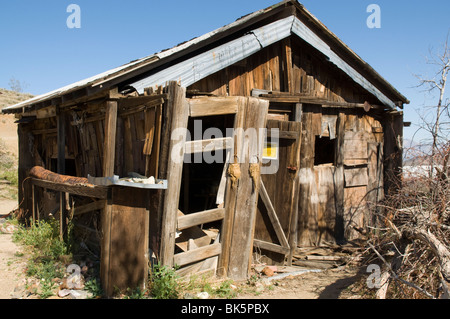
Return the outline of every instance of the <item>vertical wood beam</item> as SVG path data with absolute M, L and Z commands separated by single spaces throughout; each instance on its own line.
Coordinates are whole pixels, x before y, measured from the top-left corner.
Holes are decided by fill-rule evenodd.
M 32 221 L 34 225 L 36 221 L 36 189 L 34 184 L 32 183 L 31 187 L 32 199 Z
M 303 104 L 299 103 L 298 103 L 295 106 L 295 122 L 300 122 L 301 124 L 302 120 L 303 106 Z
M 110 177 L 114 175 L 115 152 L 116 140 L 117 125 L 117 121 L 118 101 L 106 101 L 105 127 L 104 141 L 103 158 L 103 177 Z
M 66 133 L 65 124 L 65 112 L 63 111 L 59 108 L 57 108 L 57 151 L 58 155 L 57 162 L 57 173 L 60 174 L 64 175 L 65 173 L 65 137 Z
M 235 146 L 240 155 L 239 160 L 241 176 L 236 187 L 236 192 L 235 207 L 228 207 L 226 218 L 232 218 L 231 234 L 227 234 L 227 240 L 221 244 L 226 250 L 228 262 L 227 271 L 230 278 L 234 280 L 243 280 L 247 278 L 250 268 L 253 249 L 253 244 L 257 206 L 260 184 L 260 174 L 259 170 L 254 171 L 256 166 L 261 167 L 262 153 L 261 133 L 260 128 L 265 128 L 269 102 L 253 98 L 243 98 L 240 103 L 244 103 L 243 123 L 242 127 L 244 131 L 241 137 L 238 136 Z M 247 134 L 246 129 L 255 129 L 257 135 Z
M 219 257 L 217 274 L 222 277 L 226 277 L 228 274 L 228 267 L 230 259 L 230 249 L 233 232 L 234 220 L 239 180 L 233 181 L 229 171 L 227 174 L 227 182 L 224 201 L 225 215 L 222 225 L 221 236 L 222 252 Z M 245 114 L 243 99 L 238 99 L 237 112 L 235 118 L 234 125 L 235 135 L 233 136 L 234 140 L 234 153 L 230 155 L 234 158 L 230 162 L 231 164 L 238 165 L 238 160 L 237 151 L 242 144 L 240 135 L 235 134 L 240 132 L 239 129 L 243 129 Z M 227 164 L 228 167 L 231 167 Z
M 107 101 L 106 104 L 104 144 L 103 153 L 103 164 L 102 168 L 104 177 L 110 177 L 114 175 L 115 151 L 117 127 L 117 117 L 118 105 L 117 101 Z M 101 254 L 101 281 L 107 295 L 112 294 L 111 279 L 111 248 L 112 216 L 112 209 L 113 205 L 111 197 L 105 202 L 105 206 L 102 212 L 102 231 Z
M 282 63 L 284 86 L 284 91 L 287 92 L 294 93 L 294 84 L 295 82 L 293 78 L 293 74 L 292 53 L 291 42 L 290 37 L 289 37 L 281 41 L 283 45 L 282 53 L 283 65 Z
M 31 212 L 32 208 L 31 191 L 31 181 L 27 178 L 29 171 L 34 165 L 34 159 L 32 156 L 33 152 L 30 148 L 30 141 L 32 137 L 31 128 L 31 124 L 24 124 L 22 123 L 17 126 L 19 155 L 18 164 L 18 180 L 20 187 L 18 187 L 18 202 L 19 206 L 27 216 Z
M 186 140 L 186 131 L 189 115 L 189 106 L 186 97 L 186 89 L 181 87 L 175 82 L 169 83 L 169 107 L 172 115 L 171 122 L 171 126 L 170 135 L 169 143 L 167 173 L 168 187 L 164 195 L 162 222 L 160 256 L 161 264 L 172 268 L 174 261 L 175 239 L 177 223 L 177 215 L 179 203 L 181 182 L 183 169 L 184 153 L 184 144 Z M 178 131 L 174 134 L 176 129 L 186 129 L 183 131 Z
M 65 150 L 66 146 L 65 144 L 66 130 L 65 126 L 66 121 L 65 116 L 65 112 L 59 107 L 57 107 L 57 151 L 58 155 L 57 162 L 57 173 L 63 175 L 65 174 Z M 59 220 L 60 222 L 60 237 L 62 241 L 65 238 L 67 229 L 67 220 L 66 201 L 66 197 L 64 192 L 59 192 L 60 216 Z
M 344 146 L 345 126 L 346 114 L 343 112 L 339 112 L 337 121 L 336 134 L 337 141 L 335 147 L 335 173 L 333 177 L 334 186 L 335 190 L 335 205 L 336 209 L 335 226 L 334 232 L 337 243 L 345 241 L 345 221 L 344 188 Z
M 295 151 L 295 159 L 294 161 L 297 165 L 297 170 L 294 177 L 291 198 L 292 201 L 290 210 L 291 212 L 289 233 L 290 231 L 289 240 L 290 251 L 289 253 L 287 262 L 288 266 L 292 266 L 292 260 L 296 250 L 298 243 L 298 236 L 299 202 L 300 180 L 300 155 L 302 146 L 301 142 L 302 140 L 300 137 L 302 133 L 302 104 L 297 104 L 296 107 L 295 121 L 300 123 L 300 128 L 298 132 L 300 134 Z
M 396 193 L 401 187 L 401 179 L 403 162 L 402 158 L 403 152 L 403 112 L 393 112 L 385 117 L 383 125 L 383 131 L 385 132 L 384 139 L 384 161 L 385 165 L 384 170 L 384 191 L 386 195 Z

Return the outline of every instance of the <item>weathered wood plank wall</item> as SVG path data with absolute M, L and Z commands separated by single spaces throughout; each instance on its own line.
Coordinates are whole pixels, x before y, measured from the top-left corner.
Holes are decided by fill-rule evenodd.
M 338 102 L 366 102 L 376 104 L 377 101 L 361 88 L 354 84 L 350 79 L 331 66 L 325 63 L 317 53 L 299 38 L 291 37 L 286 40 L 276 43 L 245 59 L 190 86 L 188 90 L 197 90 L 201 92 L 208 92 L 220 96 L 251 96 L 252 89 L 297 93 Z M 292 74 L 289 78 L 286 74 Z

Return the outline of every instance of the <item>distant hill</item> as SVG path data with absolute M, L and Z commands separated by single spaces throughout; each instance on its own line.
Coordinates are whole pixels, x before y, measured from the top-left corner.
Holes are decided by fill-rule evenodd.
M 21 93 L 1 88 L 0 89 L 0 110 L 8 106 L 14 105 L 18 103 L 29 99 L 33 97 L 33 95 L 28 93 Z
M 403 164 L 406 166 L 427 165 L 430 161 L 429 160 L 429 156 L 431 153 L 431 146 L 429 141 L 420 143 L 420 142 L 413 141 L 408 139 L 404 139 L 403 146 L 404 146 L 403 151 Z
M 14 160 L 18 154 L 18 147 L 17 126 L 15 116 L 12 114 L 2 114 L 0 111 L 0 175 L 2 175 L 2 165 L 5 159 L 9 158 L 9 155 L 5 157 L 5 154 L 9 154 L 14 156 Z M 25 93 L 20 93 L 6 89 L 0 88 L 0 110 L 8 106 L 14 105 L 25 100 L 29 99 L 33 97 L 33 95 Z M 3 177 L 0 176 L 0 180 Z

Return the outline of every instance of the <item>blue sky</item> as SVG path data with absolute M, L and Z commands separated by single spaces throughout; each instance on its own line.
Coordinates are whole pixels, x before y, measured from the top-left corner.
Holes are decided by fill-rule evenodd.
M 230 23 L 242 16 L 277 3 L 277 0 L 260 0 L 256 1 L 230 0 L 225 1 L 207 0 L 172 1 L 136 0 L 125 1 L 113 0 L 106 1 L 92 0 L 15 0 L 2 2 L 0 17 L 0 87 L 9 88 L 9 80 L 13 77 L 26 85 L 26 91 L 35 94 L 42 94 L 142 57 L 161 51 Z M 397 0 L 393 1 L 381 0 L 302 0 L 303 5 L 412 102 L 405 107 L 405 121 L 413 121 L 413 127 L 405 129 L 405 137 L 410 138 L 418 128 L 414 125 L 420 121 L 415 110 L 436 103 L 437 95 L 429 95 L 414 87 L 418 81 L 412 74 L 433 74 L 424 61 L 431 48 L 440 48 L 450 30 L 450 1 L 446 0 Z M 381 29 L 369 29 L 366 24 L 367 17 L 371 14 L 366 12 L 367 6 L 373 3 L 381 7 Z M 69 29 L 66 24 L 69 14 L 66 9 L 73 2 L 81 7 L 81 29 Z

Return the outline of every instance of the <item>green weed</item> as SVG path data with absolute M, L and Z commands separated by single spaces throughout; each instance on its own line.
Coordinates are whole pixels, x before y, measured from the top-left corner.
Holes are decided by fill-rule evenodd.
M 179 278 L 174 269 L 164 266 L 159 265 L 154 265 L 151 273 L 149 286 L 151 295 L 156 299 L 179 299 L 179 285 L 178 280 Z
M 41 221 L 29 227 L 19 226 L 17 231 L 13 235 L 13 241 L 27 247 L 30 251 L 30 258 L 27 263 L 26 270 L 26 275 L 40 280 L 39 288 L 35 292 L 40 298 L 44 299 L 52 296 L 56 285 L 53 278 L 63 278 L 65 271 L 65 266 L 61 261 L 62 257 L 68 253 L 67 245 L 59 237 L 57 221 Z

